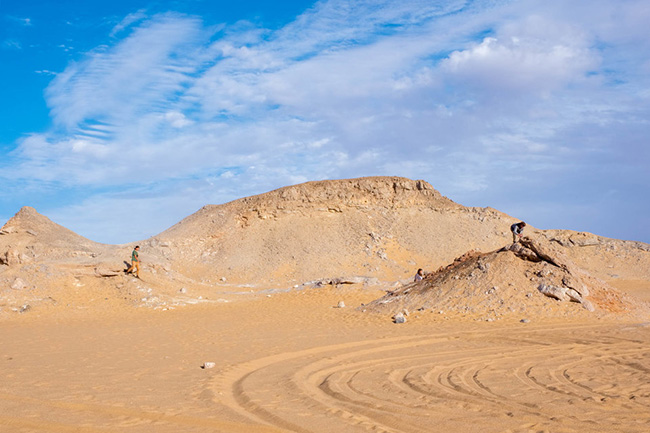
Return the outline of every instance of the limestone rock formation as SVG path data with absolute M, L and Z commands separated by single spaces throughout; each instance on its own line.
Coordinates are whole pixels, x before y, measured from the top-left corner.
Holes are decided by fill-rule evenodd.
M 124 275 L 134 244 L 108 245 L 93 242 L 59 225 L 29 207 L 23 208 L 0 229 L 0 310 L 5 311 L 29 304 L 33 313 L 43 304 L 69 305 L 115 300 L 134 305 L 150 305 L 175 302 L 182 288 L 199 298 L 223 291 L 239 292 L 272 289 L 304 288 L 305 281 L 325 284 L 392 285 L 400 281 L 410 281 L 417 268 L 447 270 L 436 274 L 436 283 L 429 290 L 443 290 L 440 310 L 520 309 L 534 300 L 541 308 L 551 301 L 536 290 L 541 283 L 575 291 L 584 300 L 590 300 L 597 311 L 614 311 L 622 305 L 615 291 L 604 288 L 603 281 L 623 278 L 650 281 L 650 246 L 637 242 L 613 240 L 585 233 L 557 230 L 537 230 L 530 224 L 521 243 L 510 245 L 509 225 L 518 220 L 494 209 L 465 207 L 443 196 L 425 181 L 393 177 L 372 177 L 312 182 L 291 186 L 219 205 L 208 205 L 156 236 L 136 242 L 141 246 L 142 281 Z M 483 307 L 459 303 L 464 292 L 483 299 Z M 17 277 L 29 284 L 27 289 L 10 289 Z M 400 296 L 384 300 L 386 305 L 402 303 Z M 413 294 L 433 280 L 427 278 L 423 286 L 409 286 Z M 513 301 L 504 295 L 517 288 Z M 414 301 L 412 311 L 424 306 Z M 446 292 L 454 302 L 443 299 Z
M 540 314 L 550 316 L 579 315 L 581 311 L 607 313 L 628 313 L 646 317 L 650 311 L 645 303 L 634 300 L 615 289 L 578 266 L 563 253 L 563 247 L 557 246 L 540 235 L 536 238 L 524 237 L 520 244 L 512 244 L 490 253 L 471 251 L 459 257 L 451 264 L 425 276 L 423 281 L 408 284 L 364 306 L 362 309 L 390 314 L 402 311 L 406 308 L 421 311 L 443 311 L 491 321 L 508 315 L 529 314 Z M 574 302 L 584 307 L 578 310 L 573 307 Z

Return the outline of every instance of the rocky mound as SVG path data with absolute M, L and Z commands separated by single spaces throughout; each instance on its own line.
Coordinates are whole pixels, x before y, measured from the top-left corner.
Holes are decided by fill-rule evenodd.
M 524 237 L 521 241 L 489 253 L 471 251 L 454 260 L 451 264 L 425 276 L 422 281 L 414 282 L 389 292 L 381 298 L 358 309 L 394 315 L 406 314 L 410 311 L 429 311 L 439 314 L 467 315 L 482 320 L 492 321 L 502 317 L 515 315 L 520 317 L 588 315 L 592 313 L 597 316 L 611 314 L 634 315 L 647 320 L 650 313 L 647 305 L 623 294 L 578 266 L 563 252 L 562 248 L 540 236 L 535 238 Z
M 37 261 L 46 261 L 83 255 L 92 256 L 99 245 L 53 222 L 30 207 L 24 207 L 0 229 L 0 244 L 3 248 L 0 252 L 0 264 L 9 265 Z
M 404 278 L 424 263 L 442 265 L 469 248 L 496 248 L 506 243 L 509 236 L 508 227 L 515 219 L 489 208 L 466 208 L 444 197 L 427 182 L 394 177 L 372 177 L 368 178 L 313 182 L 284 188 L 217 206 L 207 206 L 151 240 L 148 246 L 168 255 L 174 261 L 184 265 L 176 271 L 206 279 L 225 278 L 230 282 L 287 286 L 307 281 L 346 275 L 375 277 L 385 281 Z

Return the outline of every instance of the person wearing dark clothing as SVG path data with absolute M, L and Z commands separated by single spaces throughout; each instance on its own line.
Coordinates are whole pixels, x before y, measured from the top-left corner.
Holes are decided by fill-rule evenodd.
M 512 225 L 511 226 L 511 230 L 513 237 L 513 243 L 516 243 L 522 236 L 523 231 L 526 225 L 526 223 L 522 221 L 523 222 L 516 223 Z

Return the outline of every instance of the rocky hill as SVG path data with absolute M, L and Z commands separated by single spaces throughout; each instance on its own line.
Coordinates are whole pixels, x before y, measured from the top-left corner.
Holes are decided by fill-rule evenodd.
M 398 320 L 404 320 L 409 312 L 426 311 L 443 315 L 459 315 L 481 320 L 493 321 L 505 316 L 519 315 L 525 321 L 532 317 L 602 316 L 607 315 L 632 316 L 642 320 L 650 318 L 649 305 L 612 287 L 604 281 L 595 277 L 571 260 L 560 245 L 541 236 L 525 237 L 520 241 L 491 252 L 471 251 L 459 257 L 452 263 L 426 275 L 421 281 L 415 281 L 390 291 L 384 296 L 357 309 L 364 311 L 381 312 L 392 315 Z
M 90 302 L 159 306 L 193 297 L 214 298 L 220 293 L 292 288 L 318 281 L 362 281 L 369 278 L 392 286 L 396 281 L 408 281 L 418 267 L 432 272 L 453 262 L 468 251 L 491 252 L 511 244 L 509 225 L 518 220 L 494 209 L 465 207 L 443 196 L 426 182 L 395 177 L 370 177 L 366 178 L 313 182 L 288 187 L 219 205 L 208 205 L 167 230 L 149 239 L 139 241 L 143 263 L 143 280 L 125 276 L 123 272 L 134 244 L 108 245 L 94 243 L 54 223 L 31 208 L 24 208 L 0 230 L 0 311 L 20 311 L 26 305 L 75 305 L 81 308 Z M 585 233 L 556 230 L 542 231 L 528 225 L 525 233 L 541 245 L 552 245 L 577 267 L 600 279 L 630 279 L 650 281 L 650 248 L 647 244 L 609 239 Z M 493 260 L 503 261 L 504 254 L 495 254 Z M 514 270 L 522 264 L 510 259 Z
M 428 183 L 401 178 L 372 177 L 358 179 L 312 182 L 288 187 L 218 206 L 208 206 L 152 239 L 151 247 L 161 244 L 171 248 L 170 256 L 190 267 L 189 273 L 203 277 L 218 276 L 237 283 L 271 284 L 280 286 L 339 275 L 368 275 L 384 280 L 400 279 L 414 272 L 417 267 L 440 266 L 470 248 L 493 249 L 506 243 L 510 235 L 508 229 L 514 219 L 492 209 L 466 208 L 444 197 Z

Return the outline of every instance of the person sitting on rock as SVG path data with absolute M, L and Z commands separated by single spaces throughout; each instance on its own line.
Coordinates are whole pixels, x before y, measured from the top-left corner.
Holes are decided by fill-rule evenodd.
M 414 278 L 414 282 L 417 282 L 422 280 L 424 276 L 423 269 L 421 268 L 419 269 L 418 269 L 416 273 Z
M 513 243 L 515 243 L 520 239 L 521 239 L 523 231 L 526 225 L 526 223 L 522 221 L 523 222 L 516 223 L 511 225 L 511 231 L 513 235 Z

